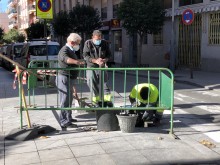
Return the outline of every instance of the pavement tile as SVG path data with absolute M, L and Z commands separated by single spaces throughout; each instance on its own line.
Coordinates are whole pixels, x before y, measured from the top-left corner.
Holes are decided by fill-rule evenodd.
M 0 154 L 0 164 L 3 165 L 4 165 L 4 155 Z
M 123 152 L 111 153 L 110 155 L 113 160 L 114 160 L 117 165 L 134 165 L 147 164 L 151 164 L 153 163 L 148 160 L 142 155 L 137 151 L 125 151 Z
M 75 138 L 65 139 L 66 143 L 69 145 L 73 146 L 82 145 L 97 144 L 97 142 L 91 137 L 82 137 L 78 138 Z
M 48 140 L 44 141 L 43 138 L 41 141 L 37 140 L 39 141 L 35 141 L 37 149 L 37 150 L 41 150 L 50 149 L 62 147 L 66 146 L 67 148 L 67 145 L 65 141 L 60 139 L 52 141 L 53 140 L 47 141 Z
M 119 141 L 121 142 L 112 142 L 104 143 L 100 143 L 101 147 L 107 152 L 105 153 L 110 153 L 124 151 L 134 150 L 135 148 L 128 143 L 129 142 L 123 141 Z
M 149 160 L 155 163 L 155 162 L 160 163 L 174 163 L 190 161 L 199 160 L 203 158 L 203 156 L 199 154 L 196 150 L 189 147 L 190 146 L 184 146 L 186 147 L 176 148 L 167 148 L 151 149 L 139 150 L 139 152 L 143 155 Z
M 28 165 L 36 163 L 40 163 L 40 159 L 38 153 L 39 152 L 28 152 L 30 153 L 25 153 L 13 154 L 9 154 L 5 156 L 5 165 L 14 165 L 15 163 L 16 160 L 16 165 Z
M 101 154 L 103 155 L 95 155 L 91 156 L 83 157 L 76 158 L 80 165 L 116 165 L 116 164 L 109 155 L 105 154 Z
M 99 144 L 91 144 L 91 145 L 75 146 L 70 146 L 70 147 L 72 151 L 76 158 L 77 157 L 88 156 L 93 155 L 97 155 L 104 154 L 105 152 L 101 147 Z
M 115 142 L 125 141 L 124 137 L 113 137 L 111 138 L 103 138 L 99 139 L 101 138 L 96 138 L 96 140 L 98 143 L 102 143 Z
M 24 153 L 37 151 L 37 149 L 34 141 L 11 141 L 7 140 L 9 141 L 5 141 L 5 153 L 6 155 L 16 153 Z
M 40 156 L 40 158 L 42 162 L 51 161 L 60 160 L 61 157 L 63 159 L 74 158 L 74 156 L 71 151 L 70 148 L 66 147 L 59 147 L 61 148 L 57 148 L 42 150 L 38 151 Z
M 42 162 L 42 165 L 79 165 L 75 158 L 70 158 L 72 159 L 67 159 L 52 161 Z
M 104 132 L 100 131 L 102 132 L 88 132 L 88 134 L 92 136 L 95 140 L 101 140 L 99 139 L 103 140 L 107 140 L 112 139 L 117 137 L 121 137 L 121 136 L 117 131 L 111 132 Z
M 195 150 L 196 150 L 196 152 L 201 154 L 202 156 L 203 154 L 203 158 L 212 159 L 220 159 L 220 154 L 217 153 L 212 151 L 212 150 L 198 142 L 194 140 L 187 137 L 185 137 L 184 140 L 185 143 L 190 147 Z
M 86 133 L 88 132 L 84 132 L 75 130 L 68 130 L 66 131 L 61 131 L 59 135 L 59 137 L 63 139 L 78 138 L 84 137 L 88 137 L 91 136 Z

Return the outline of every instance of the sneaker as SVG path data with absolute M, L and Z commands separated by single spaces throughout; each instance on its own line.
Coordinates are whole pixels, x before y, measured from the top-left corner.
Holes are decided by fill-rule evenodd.
M 73 123 L 70 124 L 65 126 L 61 126 L 61 128 L 75 128 L 79 127 L 75 124 L 71 124 Z

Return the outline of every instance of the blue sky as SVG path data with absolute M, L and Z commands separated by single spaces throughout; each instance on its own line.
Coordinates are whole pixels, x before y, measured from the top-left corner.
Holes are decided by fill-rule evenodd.
M 5 12 L 7 8 L 8 2 L 8 0 L 0 0 L 0 12 Z

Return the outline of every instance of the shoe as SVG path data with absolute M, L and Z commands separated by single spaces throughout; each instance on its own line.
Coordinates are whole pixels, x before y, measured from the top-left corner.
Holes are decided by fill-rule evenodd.
M 159 126 L 160 124 L 160 119 L 154 118 L 153 123 L 154 126 Z
M 79 127 L 75 124 L 71 124 L 73 123 L 70 124 L 65 126 L 61 126 L 61 128 L 75 128 Z
M 71 119 L 70 122 L 77 122 L 77 120 L 75 119 Z

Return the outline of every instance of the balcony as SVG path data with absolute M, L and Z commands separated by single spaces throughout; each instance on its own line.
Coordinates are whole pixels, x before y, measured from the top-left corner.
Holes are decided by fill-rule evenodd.
M 11 8 L 15 7 L 17 4 L 17 0 L 9 0 L 8 3 L 8 7 Z
M 10 22 L 9 23 L 9 29 L 17 28 L 18 27 L 18 23 L 16 21 L 12 21 Z
M 9 19 L 17 17 L 17 11 L 14 9 L 13 9 L 9 11 L 8 19 L 9 17 Z
M 30 5 L 29 4 L 28 9 L 29 14 L 35 13 L 36 11 L 36 5 Z

